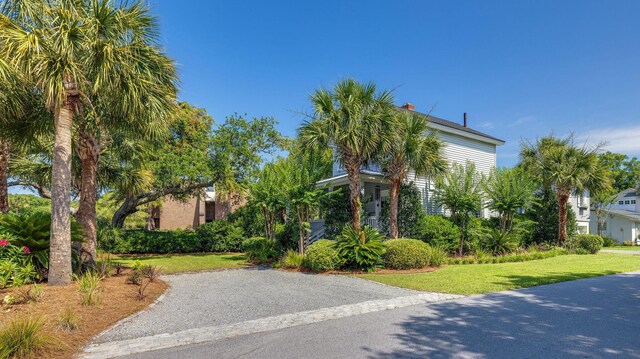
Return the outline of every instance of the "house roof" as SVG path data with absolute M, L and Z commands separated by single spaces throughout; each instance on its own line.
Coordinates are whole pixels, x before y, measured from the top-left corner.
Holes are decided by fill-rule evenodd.
M 623 191 L 622 191 L 618 194 L 618 198 L 625 198 L 634 197 L 638 197 L 638 194 L 636 189 L 634 188 L 630 188 Z
M 612 215 L 616 215 L 624 217 L 628 219 L 636 222 L 640 222 L 640 213 L 636 212 L 629 211 L 623 210 L 612 209 L 608 212 Z
M 407 109 L 402 107 L 398 107 L 399 110 L 402 111 L 414 113 L 421 115 L 427 118 L 428 121 L 437 124 L 457 130 L 469 133 L 475 135 L 487 138 L 488 139 L 499 142 L 504 143 L 505 141 L 484 133 L 464 126 L 457 123 L 440 118 L 433 116 L 429 114 L 425 114 L 417 111 Z

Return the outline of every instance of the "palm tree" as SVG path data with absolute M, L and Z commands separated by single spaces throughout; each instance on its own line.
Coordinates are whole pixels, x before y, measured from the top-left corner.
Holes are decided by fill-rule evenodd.
M 398 201 L 400 188 L 407 175 L 412 171 L 414 176 L 432 176 L 443 172 L 447 165 L 442 154 L 443 144 L 433 132 L 429 130 L 428 121 L 423 115 L 403 111 L 399 111 L 394 117 L 394 129 L 393 138 L 389 149 L 382 153 L 380 160 L 385 177 L 390 181 L 390 193 L 389 206 L 390 214 L 389 221 L 391 238 L 398 238 L 399 233 L 398 226 Z
M 500 216 L 500 228 L 503 232 L 512 230 L 513 217 L 517 209 L 525 207 L 531 203 L 536 186 L 535 182 L 526 172 L 519 168 L 497 168 L 492 171 L 483 187 L 485 193 L 489 200 L 486 206 L 487 208 L 498 212 Z
M 482 177 L 476 172 L 474 163 L 468 161 L 465 166 L 454 163 L 448 171 L 444 171 L 444 175 L 436 177 L 435 198 L 437 203 L 449 212 L 451 219 L 461 228 L 461 235 L 459 243 L 459 255 L 462 257 L 463 253 L 465 240 L 469 234 L 468 226 L 471 216 L 479 212 L 482 206 Z
M 552 135 L 538 140 L 534 143 L 523 143 L 520 154 L 522 166 L 532 174 L 540 179 L 544 188 L 551 188 L 555 190 L 555 194 L 559 209 L 559 219 L 558 240 L 561 245 L 567 239 L 567 206 L 568 200 L 572 193 L 581 193 L 587 190 L 596 193 L 605 193 L 611 185 L 608 173 L 598 160 L 598 154 L 599 146 L 590 146 L 586 144 L 582 146 L 575 145 L 571 136 L 565 139 L 559 139 Z
M 346 79 L 336 84 L 333 90 L 320 89 L 311 95 L 311 101 L 314 108 L 314 113 L 310 121 L 306 121 L 299 130 L 300 139 L 304 145 L 314 148 L 322 148 L 332 144 L 339 161 L 344 166 L 349 182 L 349 200 L 352 216 L 352 225 L 356 231 L 360 231 L 360 213 L 362 204 L 360 198 L 360 171 L 362 166 L 376 157 L 380 150 L 384 152 L 390 148 L 393 129 L 392 120 L 393 97 L 390 91 L 376 92 L 376 86 L 372 83 L 361 83 L 351 79 Z
M 71 182 L 72 132 L 74 115 L 83 115 L 85 107 L 92 111 L 96 93 L 111 94 L 120 99 L 126 98 L 118 95 L 136 73 L 153 71 L 153 68 L 137 68 L 141 60 L 156 53 L 152 50 L 157 28 L 154 17 L 149 16 L 145 6 L 140 1 L 117 3 L 108 0 L 80 1 L 53 1 L 23 0 L 5 2 L 4 11 L 0 18 L 0 57 L 29 78 L 42 95 L 46 105 L 54 113 L 55 135 L 52 168 L 52 217 L 50 263 L 48 280 L 50 285 L 68 285 L 71 281 L 70 194 Z M 132 103 L 138 108 L 156 105 L 145 103 L 143 98 L 136 102 L 135 96 L 140 88 L 133 85 L 126 94 L 131 100 L 121 107 L 129 110 Z M 119 20 L 112 26 L 105 26 L 107 21 Z M 115 18 L 111 16 L 116 11 Z

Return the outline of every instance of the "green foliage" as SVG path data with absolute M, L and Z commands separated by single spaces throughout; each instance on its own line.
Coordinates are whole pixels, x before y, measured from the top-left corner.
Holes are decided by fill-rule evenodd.
M 632 246 L 634 245 L 633 241 L 623 241 L 622 244 L 624 246 Z
M 351 210 L 349 204 L 349 189 L 346 187 L 342 187 L 320 200 L 320 209 L 323 214 L 325 229 L 325 236 L 330 239 L 334 239 L 340 234 L 351 219 Z
M 303 266 L 304 259 L 304 255 L 301 254 L 294 250 L 288 250 L 283 257 L 279 260 L 279 266 L 283 268 L 295 269 L 299 268 Z
M 517 209 L 527 208 L 532 201 L 534 192 L 536 185 L 532 178 L 526 172 L 519 168 L 498 168 L 493 170 L 488 179 L 484 184 L 483 188 L 486 195 L 490 201 L 487 205 L 488 208 L 497 212 L 500 214 L 500 229 L 504 231 L 508 231 L 512 229 L 513 217 Z
M 251 188 L 252 201 L 260 208 L 263 216 L 265 226 L 264 231 L 265 237 L 275 240 L 275 229 L 278 213 L 284 210 L 287 204 L 287 193 L 289 189 L 289 179 L 288 174 L 290 170 L 290 163 L 283 159 L 280 159 L 275 162 L 266 164 L 263 170 L 259 173 L 257 181 Z
M 384 242 L 386 250 L 382 257 L 384 262 L 384 267 L 394 269 L 409 269 L 422 268 L 430 264 L 429 258 L 430 252 L 429 245 L 419 240 L 413 239 L 402 239 L 394 239 Z
M 609 237 L 603 236 L 603 247 L 613 247 L 618 245 L 617 242 L 613 239 Z
M 277 241 L 262 237 L 253 237 L 243 241 L 242 246 L 248 258 L 258 263 L 266 263 L 271 261 L 277 258 L 281 254 L 281 250 L 276 242 Z
M 16 318 L 4 325 L 0 331 L 0 359 L 46 357 L 45 353 L 47 348 L 55 342 L 49 335 L 45 334 L 43 317 L 37 316 L 27 316 L 29 317 Z
M 98 242 L 99 249 L 109 253 L 118 254 L 152 254 L 185 253 L 203 252 L 209 250 L 209 242 L 198 236 L 195 232 L 179 230 L 171 231 L 124 230 L 119 230 L 111 227 L 107 227 L 99 231 Z
M 260 236 L 258 235 L 264 234 L 264 220 L 260 208 L 256 204 L 250 201 L 246 204 L 238 208 L 234 211 L 228 214 L 227 221 L 233 223 L 234 225 L 243 229 L 246 236 L 251 237 Z
M 619 192 L 631 188 L 637 188 L 638 184 L 640 181 L 640 161 L 637 157 L 630 158 L 624 154 L 613 153 L 609 151 L 607 151 L 598 155 L 599 161 L 610 173 L 610 177 L 613 181 L 613 186 L 616 192 Z
M 344 263 L 348 268 L 371 271 L 381 266 L 382 262 L 382 255 L 386 252 L 383 244 L 384 236 L 374 229 L 366 227 L 362 230 L 358 232 L 351 226 L 346 226 L 342 233 L 337 239 L 336 243 L 338 252 Z
M 304 266 L 313 271 L 319 272 L 333 270 L 340 268 L 343 262 L 336 248 L 336 242 L 331 240 L 323 239 L 315 242 L 307 248 L 304 259 Z
M 429 244 L 433 247 L 437 247 L 445 250 L 449 253 L 454 253 L 458 247 L 461 234 L 460 230 L 451 220 L 439 215 L 427 215 L 420 219 L 418 223 L 418 233 L 417 238 Z
M 516 231 L 510 230 L 510 231 L 494 228 L 484 229 L 480 236 L 480 245 L 482 249 L 496 255 L 504 255 L 512 252 L 520 245 L 520 237 Z
M 449 264 L 457 265 L 464 264 L 488 264 L 503 263 L 520 262 L 543 259 L 555 257 L 561 255 L 565 255 L 570 253 L 565 249 L 555 247 L 547 251 L 531 251 L 524 253 L 496 256 L 484 255 L 486 256 L 449 258 L 445 261 Z
M 242 229 L 227 221 L 219 220 L 220 221 L 215 221 L 199 226 L 196 230 L 196 234 L 203 243 L 204 251 L 211 252 L 238 252 L 242 250 L 242 241 L 244 237 L 244 233 Z
M 102 299 L 101 297 L 102 287 L 100 286 L 100 282 L 102 279 L 97 272 L 89 271 L 80 276 L 75 276 L 78 284 L 78 291 L 80 295 L 81 300 L 81 304 L 91 306 L 99 305 Z
M 578 251 L 583 252 L 590 254 L 595 254 L 602 249 L 604 241 L 602 237 L 594 234 L 579 234 L 569 238 L 566 243 L 566 247 L 570 250 L 572 250 L 579 254 Z
M 465 166 L 454 164 L 451 166 L 450 170 L 445 172 L 444 176 L 440 176 L 436 178 L 435 198 L 437 203 L 449 211 L 451 218 L 459 227 L 461 231 L 461 236 L 458 248 L 459 254 L 462 255 L 464 249 L 465 241 L 469 235 L 469 224 L 471 216 L 479 213 L 481 209 L 482 193 L 482 177 L 475 171 L 475 166 L 472 162 L 468 161 Z
M 525 236 L 526 244 L 539 244 L 543 243 L 554 244 L 558 243 L 559 211 L 558 204 L 553 191 L 543 191 L 536 194 L 536 198 L 531 207 L 525 214 L 525 218 L 535 223 L 529 234 Z M 567 233 L 572 234 L 577 232 L 577 225 L 575 212 L 572 210 L 567 210 Z
M 29 286 L 20 288 L 16 293 L 16 300 L 14 304 L 25 304 L 38 302 L 42 300 L 44 296 L 44 290 L 41 284 L 34 284 Z
M 443 249 L 439 247 L 435 246 L 429 246 L 428 252 L 429 264 L 430 266 L 434 267 L 438 267 L 445 263 L 448 258 L 447 252 Z
M 38 277 L 38 273 L 35 266 L 33 264 L 30 255 L 26 253 L 22 247 L 15 246 L 11 244 L 6 239 L 0 238 L 0 288 L 19 286 L 34 282 Z
M 103 194 L 97 201 L 96 208 L 96 215 L 98 223 L 110 223 L 113 217 L 115 212 L 121 204 L 120 199 L 114 191 Z M 147 225 L 149 216 L 148 209 L 146 207 L 133 214 L 127 216 L 123 228 L 128 229 L 142 229 Z M 103 163 L 102 158 L 101 160 L 101 166 Z
M 9 194 L 9 205 L 10 209 L 17 213 L 24 214 L 31 213 L 35 212 L 44 213 L 50 212 L 51 205 L 51 201 L 47 199 L 35 195 L 27 194 Z
M 403 183 L 401 184 L 398 202 L 398 229 L 400 237 L 409 238 L 415 238 L 419 236 L 421 228 L 420 224 L 426 215 L 424 210 L 422 196 L 419 190 L 412 181 L 410 184 Z M 380 230 L 383 234 L 389 232 L 389 201 L 383 200 L 381 208 L 381 212 L 379 220 Z

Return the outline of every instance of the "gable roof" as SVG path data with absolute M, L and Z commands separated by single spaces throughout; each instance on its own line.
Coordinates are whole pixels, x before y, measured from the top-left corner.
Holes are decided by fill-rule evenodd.
M 634 188 L 630 188 L 623 191 L 622 191 L 618 194 L 618 198 L 625 198 L 634 197 L 638 197 L 638 194 L 636 189 Z
M 624 217 L 628 219 L 636 222 L 640 222 L 640 213 L 623 210 L 612 209 L 608 211 L 610 215 L 616 215 Z
M 407 112 L 414 113 L 424 116 L 430 122 L 447 127 L 451 128 L 455 130 L 461 131 L 478 136 L 484 137 L 493 141 L 496 141 L 504 144 L 505 141 L 484 133 L 464 126 L 457 123 L 440 118 L 427 114 L 397 106 L 398 110 Z

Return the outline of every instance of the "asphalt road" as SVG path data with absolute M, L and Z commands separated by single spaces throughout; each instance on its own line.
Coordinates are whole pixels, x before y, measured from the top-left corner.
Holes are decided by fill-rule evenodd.
M 640 358 L 640 272 L 542 286 L 521 290 L 496 293 L 359 315 L 278 330 L 132 355 L 127 358 L 327 358 Z

